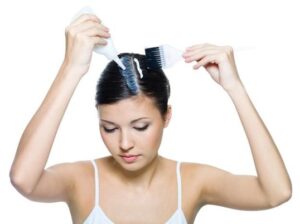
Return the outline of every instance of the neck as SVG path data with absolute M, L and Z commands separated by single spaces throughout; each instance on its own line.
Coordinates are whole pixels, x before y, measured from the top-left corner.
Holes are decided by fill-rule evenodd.
M 135 171 L 130 171 L 126 170 L 120 166 L 117 162 L 114 161 L 115 172 L 119 177 L 122 182 L 128 187 L 132 187 L 138 190 L 144 190 L 142 191 L 149 189 L 154 178 L 157 173 L 158 168 L 161 164 L 161 158 L 160 156 L 156 156 L 148 165 L 139 170 Z M 113 159 L 112 156 L 111 159 Z

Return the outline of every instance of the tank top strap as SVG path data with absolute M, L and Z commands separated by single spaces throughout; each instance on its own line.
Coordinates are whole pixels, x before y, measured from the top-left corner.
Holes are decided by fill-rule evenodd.
M 95 206 L 99 205 L 99 177 L 98 168 L 96 162 L 93 160 L 90 161 L 92 162 L 94 169 L 94 174 L 95 190 Z
M 177 177 L 177 189 L 178 193 L 177 191 L 178 197 L 177 196 L 178 203 L 178 209 L 181 209 L 182 203 L 182 185 L 181 181 L 180 166 L 181 162 L 177 161 L 176 173 Z

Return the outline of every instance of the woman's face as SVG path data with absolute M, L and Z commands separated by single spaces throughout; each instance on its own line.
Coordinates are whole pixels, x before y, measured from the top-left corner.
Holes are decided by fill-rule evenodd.
M 113 104 L 107 104 L 98 106 L 100 121 L 100 132 L 104 143 L 117 163 L 126 170 L 135 171 L 144 167 L 150 163 L 158 155 L 158 151 L 161 141 L 164 127 L 167 127 L 169 121 L 171 116 L 171 111 L 170 106 L 167 113 L 163 118 L 151 98 L 141 95 L 125 99 Z

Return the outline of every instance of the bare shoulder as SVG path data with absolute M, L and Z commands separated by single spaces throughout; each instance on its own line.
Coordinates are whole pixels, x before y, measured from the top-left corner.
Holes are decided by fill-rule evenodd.
M 90 163 L 92 163 L 89 161 L 78 161 L 74 162 L 69 162 L 61 163 L 53 165 L 48 168 L 47 169 L 48 172 L 51 172 L 55 173 L 60 174 L 66 178 L 71 179 L 77 177 L 82 174 L 86 174 L 89 170 L 91 165 Z
M 218 168 L 205 164 L 189 162 L 180 162 L 180 172 L 183 178 L 184 178 L 187 180 L 191 180 L 191 181 L 199 178 L 203 179 L 205 176 L 209 176 L 212 173 L 219 170 Z M 168 164 L 171 167 L 177 166 L 176 165 L 178 161 L 166 158 L 163 158 L 163 159 L 167 165 Z
M 206 164 L 187 162 L 181 162 L 181 170 L 182 174 L 185 178 L 193 180 L 197 180 L 199 178 L 203 179 L 204 178 L 208 176 L 212 173 L 219 169 L 217 168 Z
M 188 192 L 196 198 L 196 202 L 199 204 L 204 203 L 205 193 L 207 188 L 211 187 L 211 185 L 213 181 L 212 180 L 223 174 L 228 172 L 225 171 L 213 166 L 205 164 L 188 162 L 181 162 L 181 171 L 183 186 L 186 190 L 184 190 Z
M 52 166 L 47 169 L 50 172 L 58 173 L 61 176 L 74 183 L 75 186 L 78 186 L 85 182 L 89 180 L 93 180 L 95 175 L 93 166 L 91 160 L 84 160 L 80 161 L 70 162 L 57 164 Z M 100 169 L 106 169 L 109 157 L 103 157 L 101 158 L 94 159 L 94 160 L 99 168 Z
M 267 196 L 262 189 L 257 177 L 249 175 L 237 175 L 210 165 L 190 163 L 183 163 L 182 170 L 183 177 L 190 186 L 188 186 L 197 196 L 198 203 L 204 204 L 211 204 L 238 209 L 247 210 L 265 209 L 270 207 Z
M 81 179 L 88 176 L 91 172 L 91 166 L 90 161 L 77 161 L 75 162 L 68 162 L 56 164 L 46 169 L 48 173 L 54 175 L 58 177 L 60 181 L 64 182 L 68 187 L 68 189 L 70 192 L 74 190 L 78 183 Z
M 81 178 L 86 180 L 91 172 L 89 170 L 88 161 L 79 161 L 81 162 L 62 163 L 51 166 L 44 170 L 38 182 L 33 191 L 26 195 L 27 198 L 35 201 L 48 202 L 54 202 L 63 201 L 68 202 L 73 199 L 76 192 L 76 189 Z
M 212 166 L 207 164 L 196 163 L 186 162 L 182 162 L 181 165 L 182 168 L 181 169 L 182 175 L 186 176 L 185 177 L 199 182 L 199 178 L 204 181 L 200 181 L 203 182 L 206 180 L 210 179 L 211 177 L 215 177 L 219 175 L 230 174 L 230 173 L 217 167 Z
M 181 170 L 183 177 L 184 178 L 190 182 L 188 183 L 193 183 L 198 186 L 196 187 L 203 189 L 206 187 L 213 187 L 210 185 L 214 184 L 215 180 L 219 180 L 221 178 L 226 177 L 233 176 L 233 174 L 227 171 L 211 165 L 198 163 L 193 163 L 183 162 L 181 166 L 182 166 Z
M 92 204 L 93 191 L 94 179 L 94 172 L 92 164 L 90 160 L 84 161 L 77 161 L 57 164 L 46 169 L 50 172 L 53 172 L 57 174 L 61 177 L 60 180 L 65 182 L 68 186 L 66 203 L 68 204 L 73 219 L 77 219 L 84 215 L 81 213 L 87 213 L 90 208 L 86 205 Z

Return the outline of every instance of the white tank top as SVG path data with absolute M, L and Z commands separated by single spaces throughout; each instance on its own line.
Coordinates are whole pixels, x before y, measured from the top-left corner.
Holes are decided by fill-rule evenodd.
M 89 215 L 86 219 L 83 224 L 114 224 L 106 215 L 102 209 L 101 208 L 99 202 L 99 177 L 98 170 L 96 162 L 92 159 L 93 168 L 94 166 L 95 180 L 95 205 L 93 209 Z M 181 206 L 181 183 L 180 166 L 180 162 L 177 162 L 176 173 L 177 177 L 178 201 L 178 208 L 168 220 L 165 224 L 187 224 L 187 222 Z

